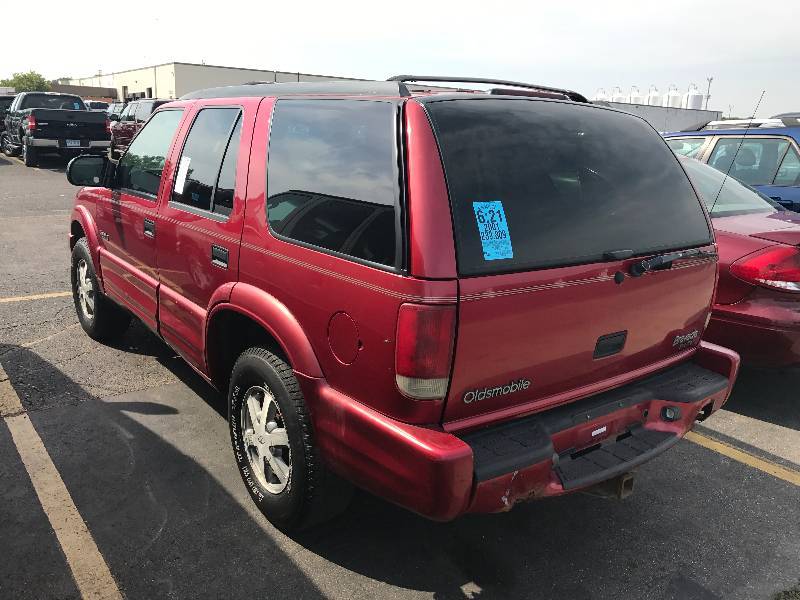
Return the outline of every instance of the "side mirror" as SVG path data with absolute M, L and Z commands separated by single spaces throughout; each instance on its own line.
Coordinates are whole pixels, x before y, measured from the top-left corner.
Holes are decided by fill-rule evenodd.
M 83 155 L 73 158 L 68 164 L 66 173 L 68 181 L 73 185 L 80 186 L 101 186 L 105 185 L 106 177 L 110 170 L 110 166 L 108 158 L 104 156 Z
M 115 113 L 113 113 L 108 115 L 108 120 L 111 121 L 119 121 L 119 115 Z

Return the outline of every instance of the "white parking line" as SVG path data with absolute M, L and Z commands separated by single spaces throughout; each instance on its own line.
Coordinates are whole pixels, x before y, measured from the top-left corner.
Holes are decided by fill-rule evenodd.
M 0 304 L 6 303 L 37 300 L 64 297 L 72 295 L 72 292 L 66 291 L 54 292 L 39 294 L 28 295 L 0 298 Z
M 4 370 L 0 365 L 0 413 L 7 426 L 38 497 L 44 512 L 48 518 L 63 551 L 81 596 L 86 599 L 123 599 L 109 569 L 84 521 L 78 511 L 62 479 L 44 445 L 24 409 Z

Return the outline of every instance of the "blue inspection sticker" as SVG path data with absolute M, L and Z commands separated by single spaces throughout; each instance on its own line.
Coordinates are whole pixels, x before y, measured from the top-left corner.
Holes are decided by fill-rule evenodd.
M 480 235 L 484 259 L 487 261 L 513 258 L 513 250 L 509 230 L 504 211 L 502 201 L 487 201 L 483 202 L 473 202 L 473 208 L 478 229 Z

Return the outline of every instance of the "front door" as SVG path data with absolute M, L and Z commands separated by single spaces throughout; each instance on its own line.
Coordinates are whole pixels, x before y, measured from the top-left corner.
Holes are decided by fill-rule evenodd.
M 207 313 L 214 297 L 224 298 L 225 284 L 237 281 L 239 250 L 243 221 L 250 137 L 241 132 L 250 132 L 257 102 L 254 98 L 251 112 L 240 106 L 207 106 L 197 112 L 176 163 L 176 177 L 165 185 L 168 202 L 163 203 L 159 213 L 158 270 L 161 283 L 159 293 L 159 323 L 161 336 L 188 361 L 200 370 L 205 372 L 204 345 L 203 340 Z
M 157 330 L 157 275 L 156 270 L 157 208 L 164 165 L 184 111 L 178 110 L 163 110 L 151 120 L 120 160 L 111 186 L 97 202 L 96 220 L 100 235 L 100 269 L 105 293 L 126 307 L 152 329 Z

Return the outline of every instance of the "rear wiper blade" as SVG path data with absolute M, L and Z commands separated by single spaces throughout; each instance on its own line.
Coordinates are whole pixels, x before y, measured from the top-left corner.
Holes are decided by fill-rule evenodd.
M 637 278 L 646 272 L 668 264 L 676 260 L 688 258 L 717 258 L 717 252 L 695 249 L 687 250 L 672 252 L 659 255 L 634 263 L 630 267 L 630 275 Z

